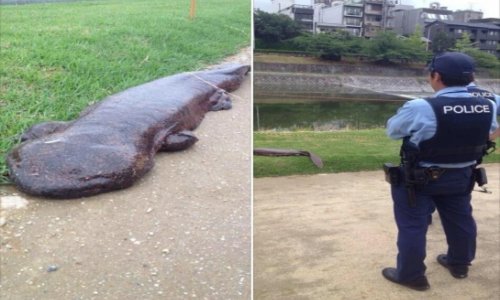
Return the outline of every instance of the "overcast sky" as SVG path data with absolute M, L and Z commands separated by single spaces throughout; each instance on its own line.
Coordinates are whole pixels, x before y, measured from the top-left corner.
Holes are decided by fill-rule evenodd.
M 457 10 L 462 10 L 471 9 L 481 11 L 483 12 L 485 18 L 500 18 L 500 1 L 496 0 L 443 0 L 439 1 L 419 0 L 398 0 L 402 4 L 408 5 L 412 5 L 418 8 L 425 7 L 429 7 L 429 4 L 433 2 L 439 2 L 441 6 L 445 6 L 449 9 L 454 11 Z M 271 0 L 254 0 L 254 7 L 264 10 L 268 10 L 271 6 Z M 296 4 L 311 4 L 311 0 L 296 0 Z

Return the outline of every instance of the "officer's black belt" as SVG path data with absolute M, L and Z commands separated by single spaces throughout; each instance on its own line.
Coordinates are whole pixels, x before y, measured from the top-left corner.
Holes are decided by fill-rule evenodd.
M 469 166 L 461 168 L 445 168 L 434 166 L 430 166 L 432 167 L 418 167 L 414 169 L 411 169 L 416 180 L 420 179 L 425 181 L 428 180 L 436 180 L 440 178 L 444 173 L 449 172 L 454 172 L 462 170 L 468 168 L 474 168 L 474 166 Z
M 445 172 L 446 170 L 445 168 L 435 167 L 427 167 L 429 168 L 424 168 L 424 172 L 427 176 L 429 180 L 436 180 L 440 178 Z
M 425 184 L 429 181 L 437 180 L 448 170 L 456 170 L 456 169 L 436 167 L 435 165 L 431 167 L 418 167 L 414 169 L 409 170 L 411 176 L 403 178 L 407 184 L 412 184 L 421 185 Z

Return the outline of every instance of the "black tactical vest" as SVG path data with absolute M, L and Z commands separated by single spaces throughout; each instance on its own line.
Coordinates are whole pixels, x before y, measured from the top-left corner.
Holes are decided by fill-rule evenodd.
M 483 89 L 478 88 L 477 86 L 468 86 L 467 89 L 470 94 L 475 97 L 481 97 L 489 99 L 495 102 L 495 97 L 493 93 Z
M 419 151 L 417 156 L 419 161 L 423 161 L 435 163 L 456 163 L 479 160 L 485 155 L 486 151 L 493 114 L 493 106 L 491 102 L 483 98 L 476 97 L 464 98 L 442 97 L 431 98 L 425 99 L 432 107 L 436 116 L 437 122 L 436 134 L 430 139 L 422 142 L 418 145 Z

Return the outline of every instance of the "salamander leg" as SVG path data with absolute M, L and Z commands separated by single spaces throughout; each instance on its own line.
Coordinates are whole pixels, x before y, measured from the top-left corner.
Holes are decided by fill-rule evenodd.
M 232 103 L 230 98 L 226 92 L 225 90 L 219 89 L 209 98 L 210 107 L 209 110 L 211 111 L 226 110 L 231 108 L 232 107 Z
M 159 151 L 164 151 L 169 152 L 185 150 L 197 142 L 198 138 L 195 137 L 191 131 L 182 131 L 177 133 L 169 135 L 166 137 Z

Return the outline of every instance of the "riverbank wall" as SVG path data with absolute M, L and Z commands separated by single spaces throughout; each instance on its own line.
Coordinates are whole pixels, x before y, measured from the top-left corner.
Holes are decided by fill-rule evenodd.
M 390 66 L 335 64 L 302 64 L 280 63 L 254 62 L 254 87 L 256 94 L 273 92 L 278 89 L 293 92 L 294 90 L 303 92 L 318 91 L 333 92 L 338 89 L 347 94 L 355 94 L 365 91 L 395 95 L 399 95 L 409 98 L 417 96 L 432 94 L 433 92 L 427 81 L 427 70 L 423 68 L 416 68 L 396 66 Z M 477 73 L 477 82 L 480 86 L 497 94 L 500 94 L 500 79 L 491 78 L 487 75 L 483 78 L 479 69 Z

